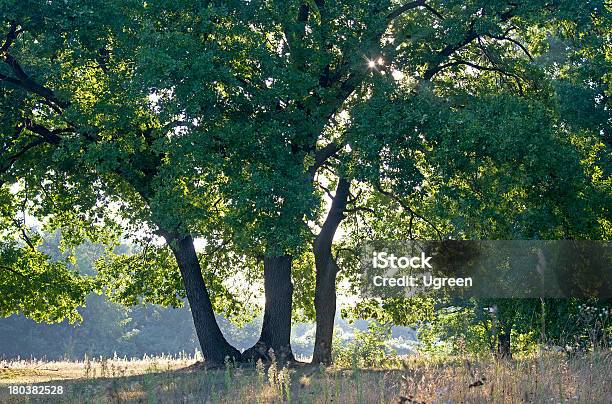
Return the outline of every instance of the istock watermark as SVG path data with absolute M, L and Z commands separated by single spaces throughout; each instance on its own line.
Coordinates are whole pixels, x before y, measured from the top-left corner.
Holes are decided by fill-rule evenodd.
M 531 240 L 496 241 L 484 240 L 452 241 L 372 241 L 362 246 L 362 293 L 371 297 L 398 297 L 432 293 L 461 297 L 514 298 L 552 298 L 585 297 L 612 298 L 612 245 L 609 241 Z
M 406 269 L 434 270 L 430 261 L 434 258 L 428 255 L 423 251 L 417 256 L 396 256 L 395 254 L 384 251 L 380 252 L 374 251 L 372 255 L 372 259 L 371 264 L 373 269 L 389 269 L 392 271 L 386 271 L 384 275 L 374 275 L 372 278 L 373 285 L 377 287 L 401 287 L 414 289 L 421 288 L 430 288 L 438 290 L 444 287 L 471 287 L 473 282 L 471 278 L 435 277 L 430 273 L 426 273 L 418 276 L 408 275 L 403 275 L 397 276 L 397 270 Z
M 419 288 L 417 287 L 430 288 L 436 290 L 441 289 L 444 287 L 473 287 L 473 281 L 471 277 L 461 278 L 457 278 L 435 277 L 430 274 L 426 274 L 421 276 L 409 276 L 391 277 L 376 275 L 371 279 L 374 286 L 402 287 Z
M 397 268 L 404 269 L 409 267 L 414 269 L 421 268 L 421 269 L 432 268 L 430 261 L 433 257 L 427 257 L 425 253 L 421 251 L 421 255 L 416 257 L 411 257 L 403 256 L 397 257 L 393 254 L 390 254 L 386 252 L 373 252 L 372 265 L 375 268 Z

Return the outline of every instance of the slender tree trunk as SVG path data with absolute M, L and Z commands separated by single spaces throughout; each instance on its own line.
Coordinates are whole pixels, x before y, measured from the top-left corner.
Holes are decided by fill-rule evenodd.
M 259 359 L 270 360 L 269 351 L 273 350 L 277 360 L 283 362 L 295 360 L 290 343 L 293 287 L 291 279 L 291 270 L 292 256 L 285 255 L 283 256 L 272 256 L 264 257 L 264 275 L 265 305 L 264 316 L 261 334 L 257 343 L 242 354 L 245 359 L 255 361 Z
M 497 353 L 498 357 L 502 359 L 512 359 L 511 346 L 511 329 L 501 328 L 498 335 L 498 340 Z
M 313 250 L 315 258 L 316 276 L 315 296 L 316 328 L 315 343 L 312 361 L 313 364 L 330 364 L 332 360 L 332 345 L 336 304 L 336 277 L 339 269 L 331 250 L 333 239 L 339 225 L 344 218 L 344 214 L 349 194 L 350 182 L 340 177 L 332 204 L 321 230 L 314 242 Z
M 200 265 L 198 260 L 193 241 L 192 236 L 179 237 L 165 236 L 178 264 L 187 294 L 195 327 L 205 362 L 216 364 L 223 364 L 226 358 L 236 361 L 241 359 L 241 353 L 229 344 L 223 335 L 216 320 L 208 291 L 203 279 Z
M 313 365 L 322 363 L 328 366 L 332 361 L 332 347 L 334 324 L 336 309 L 336 276 L 338 271 L 338 267 L 333 258 L 321 257 L 315 258 L 316 274 L 315 304 L 316 318 L 316 328 L 315 343 L 312 361 Z

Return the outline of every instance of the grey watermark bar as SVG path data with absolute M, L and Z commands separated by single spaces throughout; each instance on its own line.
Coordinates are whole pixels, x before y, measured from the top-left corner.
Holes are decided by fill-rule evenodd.
M 362 290 L 364 296 L 381 298 L 404 297 L 427 294 L 433 296 L 499 298 L 564 298 L 575 297 L 612 298 L 612 245 L 611 241 L 541 240 L 507 240 L 501 241 L 483 240 L 451 241 L 371 241 L 362 246 L 361 264 L 363 269 Z

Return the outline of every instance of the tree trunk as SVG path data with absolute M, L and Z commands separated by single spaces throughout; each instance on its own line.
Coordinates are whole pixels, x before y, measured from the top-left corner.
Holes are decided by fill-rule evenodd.
M 499 358 L 504 359 L 512 359 L 511 346 L 511 329 L 501 329 L 498 335 L 498 339 L 497 354 Z
M 321 230 L 314 243 L 313 250 L 315 258 L 316 276 L 315 297 L 316 329 L 315 342 L 312 363 L 329 365 L 332 361 L 332 345 L 336 304 L 336 277 L 339 269 L 331 250 L 333 239 L 339 225 L 344 218 L 344 214 L 349 194 L 350 182 L 340 177 L 332 205 Z
M 326 257 L 324 253 L 316 257 L 315 255 L 316 277 L 315 302 L 316 322 L 316 328 L 315 343 L 312 361 L 313 364 L 321 364 L 329 365 L 332 361 L 332 347 L 334 324 L 336 309 L 336 276 L 338 271 L 338 267 L 332 257 Z
M 241 356 L 240 352 L 229 344 L 223 335 L 217 323 L 208 291 L 203 279 L 192 236 L 181 237 L 165 236 L 168 243 L 175 257 L 182 276 L 195 327 L 205 362 L 216 364 L 223 364 L 226 358 L 236 361 L 240 360 Z
M 264 257 L 264 274 L 265 306 L 263 323 L 260 337 L 257 343 L 243 353 L 244 360 L 256 361 L 261 359 L 266 361 L 270 359 L 268 351 L 273 350 L 277 360 L 281 362 L 294 361 L 294 357 L 290 343 L 293 285 L 291 279 L 291 270 L 292 256 L 270 256 Z

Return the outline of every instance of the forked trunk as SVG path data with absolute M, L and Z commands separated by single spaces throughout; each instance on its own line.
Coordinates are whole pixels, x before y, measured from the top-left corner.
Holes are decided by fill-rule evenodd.
M 203 279 L 192 236 L 180 237 L 165 236 L 173 252 L 180 270 L 190 306 L 195 328 L 202 351 L 203 357 L 206 363 L 221 364 L 228 358 L 234 361 L 240 360 L 241 356 L 240 352 L 228 343 L 221 331 L 216 320 L 208 291 Z
M 266 361 L 270 359 L 269 354 L 270 350 L 274 351 L 275 358 L 280 362 L 293 361 L 294 357 L 290 343 L 293 287 L 291 279 L 291 272 L 292 256 L 264 256 L 264 275 L 265 305 L 264 316 L 260 338 L 254 346 L 246 350 L 243 354 L 244 359 L 255 361 L 261 359 Z
M 315 297 L 316 327 L 315 343 L 312 361 L 313 364 L 331 364 L 332 358 L 332 346 L 335 314 L 336 310 L 336 277 L 339 269 L 331 250 L 333 239 L 339 225 L 344 218 L 344 213 L 347 203 L 350 186 L 350 182 L 340 177 L 332 204 L 321 230 L 314 243 L 313 252 L 315 257 L 316 277 Z

